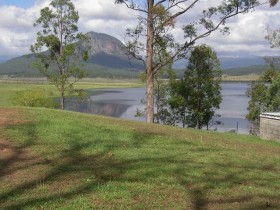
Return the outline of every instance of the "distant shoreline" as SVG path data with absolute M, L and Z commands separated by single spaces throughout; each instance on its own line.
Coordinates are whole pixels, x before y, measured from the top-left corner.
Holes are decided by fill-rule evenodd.
M 0 77 L 0 82 L 5 83 L 23 83 L 44 84 L 48 83 L 47 79 L 43 77 Z M 260 75 L 252 74 L 248 75 L 236 76 L 227 75 L 223 75 L 222 78 L 222 82 L 249 82 L 256 81 L 259 79 Z M 114 78 L 116 79 L 108 78 L 102 78 L 96 77 L 98 78 L 85 78 L 80 82 L 97 82 L 99 83 L 111 81 L 118 82 L 128 81 L 132 81 L 141 83 L 140 80 L 141 79 L 133 78 L 129 79 L 125 78 L 121 79 L 122 78 Z
M 259 79 L 260 75 L 252 74 L 248 75 L 237 76 L 223 75 L 222 78 L 222 82 L 250 82 L 257 81 Z

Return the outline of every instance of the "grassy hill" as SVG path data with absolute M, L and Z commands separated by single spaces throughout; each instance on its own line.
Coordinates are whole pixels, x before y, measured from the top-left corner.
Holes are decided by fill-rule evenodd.
M 6 119 L 5 127 L 0 127 L 1 153 L 11 151 L 9 156 L 1 156 L 0 163 L 1 180 L 0 193 L 0 209 L 155 209 L 280 209 L 280 184 L 279 180 L 280 168 L 280 143 L 265 141 L 253 136 L 217 133 L 157 125 L 64 111 L 43 109 L 1 109 L 0 111 L 1 120 Z M 7 139 L 13 144 L 8 144 Z
M 95 60 L 91 60 L 91 62 L 87 62 L 83 64 L 82 63 L 82 68 L 86 70 L 88 74 L 89 77 L 93 77 L 114 78 L 138 78 L 139 76 L 139 70 L 134 70 L 132 66 L 130 69 L 128 62 L 125 68 L 123 67 L 117 68 L 119 67 L 105 66 L 93 63 L 94 61 Z M 25 55 L 23 56 L 17 57 L 10 60 L 4 63 L 0 64 L 0 76 L 3 75 L 8 75 L 18 77 L 38 77 L 42 76 L 36 69 L 32 68 L 32 64 L 34 61 L 34 57 L 33 57 L 29 55 Z M 124 62 L 126 61 L 121 61 Z
M 267 65 L 252 65 L 250 66 L 234 68 L 223 69 L 223 74 L 229 75 L 232 76 L 240 76 L 252 74 L 256 74 L 259 75 L 263 73 L 268 67 Z

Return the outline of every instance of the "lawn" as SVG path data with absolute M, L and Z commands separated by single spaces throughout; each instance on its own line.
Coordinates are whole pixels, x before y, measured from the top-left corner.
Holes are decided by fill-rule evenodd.
M 280 142 L 265 141 L 253 136 L 211 132 L 156 125 L 58 110 L 17 108 L 18 113 L 14 118 L 18 120 L 18 124 L 13 123 L 0 129 L 0 137 L 7 139 L 15 145 L 12 157 L 1 160 L 0 165 L 0 209 L 280 209 Z

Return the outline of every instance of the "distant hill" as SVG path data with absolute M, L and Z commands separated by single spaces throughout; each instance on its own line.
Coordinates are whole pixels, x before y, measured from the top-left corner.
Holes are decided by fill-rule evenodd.
M 267 65 L 252 65 L 250 66 L 234 68 L 223 69 L 223 74 L 229 75 L 232 76 L 241 76 L 251 74 L 255 74 L 259 75 L 263 73 L 268 67 Z
M 119 40 L 114 37 L 104 33 L 90 32 L 86 34 L 90 37 L 90 42 L 91 48 L 89 54 L 89 60 L 84 63 L 84 67 L 87 71 L 90 77 L 105 77 L 114 78 L 112 77 L 125 78 L 138 77 L 140 71 L 144 69 L 143 63 L 134 59 L 128 59 L 124 44 Z M 221 66 L 224 74 L 235 76 L 240 76 L 250 74 L 261 74 L 267 67 L 263 58 L 259 56 L 253 56 L 249 57 L 243 57 L 229 58 L 221 57 L 220 60 Z M 30 54 L 17 57 L 0 64 L 0 75 L 30 76 L 41 76 L 37 70 L 30 68 L 35 58 Z M 175 68 L 179 77 L 182 76 L 187 65 L 187 60 L 181 60 L 174 63 L 173 68 Z
M 227 69 L 232 68 L 230 69 L 236 68 L 252 66 L 265 65 L 266 65 L 264 58 L 264 57 L 259 56 L 241 57 L 227 57 L 219 56 L 218 54 L 220 62 L 222 70 L 223 69 Z M 183 59 L 184 60 L 176 61 L 173 66 L 173 67 L 177 69 L 182 69 L 186 68 L 188 61 Z
M 33 76 L 38 76 L 40 75 L 39 72 L 38 72 L 31 68 L 31 64 L 34 60 L 34 58 L 31 54 L 29 55 L 24 55 L 19 57 L 13 58 L 1 64 L 0 65 L 0 74 L 17 75 Z
M 84 63 L 84 68 L 88 71 L 89 76 L 96 77 L 100 76 L 105 77 L 136 77 L 139 75 L 139 71 L 143 70 L 143 65 L 140 61 L 133 59 L 129 59 L 126 53 L 124 44 L 119 40 L 107 34 L 101 33 L 90 32 L 86 34 L 90 37 L 90 42 L 91 48 L 89 52 L 89 57 L 88 61 Z M 34 61 L 34 56 L 31 54 L 13 58 L 5 62 L 0 64 L 0 76 L 5 74 L 9 75 L 22 76 L 40 76 L 39 72 L 31 67 L 31 65 Z
M 264 58 L 265 57 L 257 56 L 253 56 L 249 57 L 220 57 L 221 68 L 224 69 L 229 69 L 246 67 L 253 66 L 261 66 L 266 65 Z
M 260 74 L 266 70 L 268 66 L 267 66 L 265 62 L 264 57 L 256 56 L 252 56 L 250 57 L 235 57 L 229 58 L 221 57 L 220 60 L 221 67 L 223 71 L 223 74 L 226 74 L 232 76 L 241 76 L 251 74 Z M 186 68 L 187 64 L 187 60 L 180 60 L 174 64 L 174 68 L 178 69 L 176 74 L 180 77 L 183 76 L 184 72 L 185 67 Z

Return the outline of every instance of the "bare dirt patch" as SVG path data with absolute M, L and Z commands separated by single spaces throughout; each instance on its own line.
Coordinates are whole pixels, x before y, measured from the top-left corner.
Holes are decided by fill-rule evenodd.
M 2 164 L 1 165 L 12 161 L 17 160 L 21 161 L 21 165 L 24 165 L 24 160 L 29 159 L 33 156 L 26 148 L 17 147 L 12 144 L 1 132 L 0 134 L 0 160 Z M 22 123 L 26 122 L 23 119 L 22 114 L 20 113 L 15 109 L 4 109 L 0 108 L 0 130 L 5 128 L 5 127 Z
M 21 115 L 16 109 L 5 109 L 1 108 L 0 111 L 0 126 L 2 127 L 6 127 L 4 126 L 16 124 L 23 122 Z
M 29 173 L 29 178 L 23 177 L 21 176 L 26 173 L 26 169 L 32 169 L 32 167 L 43 162 L 41 158 L 29 151 L 28 148 L 18 147 L 14 145 L 0 132 L 0 178 L 2 186 L 7 185 L 15 184 L 24 181 L 28 181 L 26 179 L 32 178 Z M 24 122 L 22 115 L 15 109 L 0 109 L 0 131 L 2 130 L 6 127 L 11 125 L 15 125 Z
M 0 109 L 0 129 L 2 129 L 10 125 L 14 125 L 22 122 L 21 117 L 18 111 L 14 109 Z M 14 156 L 14 154 L 18 152 L 16 148 L 1 134 L 0 135 L 0 161 L 5 164 L 6 160 L 12 159 L 10 158 Z
M 47 165 L 44 159 L 30 151 L 29 149 L 23 146 L 21 147 L 15 145 L 3 134 L 3 130 L 8 126 L 15 125 L 26 122 L 21 114 L 18 110 L 14 109 L 0 109 L 0 184 L 0 209 L 8 209 L 12 206 L 14 201 L 9 199 L 10 196 L 16 194 L 20 195 L 23 190 L 31 189 L 35 186 L 42 180 L 47 169 Z

